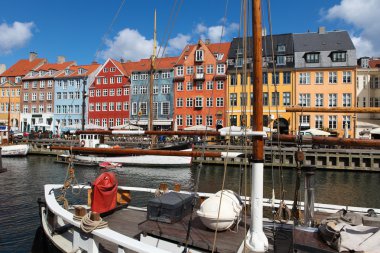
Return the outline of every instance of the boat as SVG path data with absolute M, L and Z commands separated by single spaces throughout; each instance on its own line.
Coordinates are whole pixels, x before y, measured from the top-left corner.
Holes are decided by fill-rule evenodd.
M 59 154 L 61 155 L 57 155 L 56 160 L 54 160 L 54 162 L 59 163 L 67 164 L 71 164 L 77 166 L 98 166 L 98 163 L 90 161 L 82 161 L 75 159 L 72 155 L 68 154 Z
M 107 162 L 101 162 L 100 164 L 99 162 L 99 166 L 102 168 L 107 169 L 112 169 L 117 168 L 122 166 L 122 164 L 121 163 Z
M 1 156 L 25 156 L 28 154 L 29 146 L 26 144 L 19 144 L 15 145 L 9 144 L 11 145 L 2 145 L 1 148 Z
M 283 207 L 292 203 L 284 200 L 263 199 L 263 171 L 264 167 L 263 140 L 266 135 L 262 123 L 262 95 L 261 14 L 260 1 L 253 1 L 254 37 L 256 46 L 254 52 L 254 76 L 256 85 L 254 90 L 256 114 L 254 128 L 249 134 L 252 139 L 251 179 L 252 185 L 249 197 L 223 190 L 215 194 L 209 193 L 181 191 L 179 185 L 170 190 L 164 183 L 157 188 L 128 187 L 119 185 L 114 174 L 107 172 L 100 175 L 92 185 L 72 185 L 69 179 L 62 184 L 48 184 L 44 186 L 45 202 L 40 201 L 40 214 L 42 227 L 48 239 L 62 252 L 191 252 L 338 252 L 321 240 L 314 225 L 316 211 L 329 215 L 343 209 L 347 212 L 353 211 L 365 214 L 369 208 L 362 208 L 314 203 L 314 167 L 305 165 L 305 203 L 295 199 L 293 206 L 303 212 L 305 216 L 302 223 L 298 215 L 293 221 L 289 220 L 290 210 Z M 87 190 L 83 192 L 88 198 L 86 203 L 68 206 L 66 201 L 57 201 L 66 199 L 69 188 Z M 277 220 L 264 218 L 263 212 L 266 205 L 273 211 L 274 204 L 280 207 L 276 210 L 284 212 L 270 215 Z M 146 194 L 146 203 L 142 206 L 133 206 L 133 196 L 139 196 Z M 380 240 L 372 240 L 377 250 Z M 231 134 L 224 132 L 226 136 L 238 136 L 237 132 Z M 198 206 L 202 199 L 204 203 L 211 202 L 211 204 Z M 379 213 L 380 209 L 372 209 L 371 213 Z M 302 159 L 302 153 L 297 153 L 297 159 Z M 333 239 L 340 235 L 332 232 Z M 367 216 L 367 220 L 374 218 Z M 223 204 L 227 197 L 228 202 Z M 219 227 L 219 222 L 224 227 Z M 209 154 L 204 153 L 205 158 Z

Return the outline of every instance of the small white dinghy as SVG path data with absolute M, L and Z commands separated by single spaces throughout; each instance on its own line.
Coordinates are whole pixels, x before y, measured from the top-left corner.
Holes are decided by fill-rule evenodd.
M 210 229 L 214 230 L 223 231 L 229 229 L 238 219 L 240 215 L 241 211 L 243 207 L 243 203 L 240 198 L 237 194 L 230 190 L 224 190 L 216 193 L 207 199 L 201 204 L 200 208 L 197 212 L 198 216 L 200 217 L 203 224 Z M 219 205 L 221 205 L 220 212 L 219 211 Z M 217 217 L 219 212 L 219 218 Z

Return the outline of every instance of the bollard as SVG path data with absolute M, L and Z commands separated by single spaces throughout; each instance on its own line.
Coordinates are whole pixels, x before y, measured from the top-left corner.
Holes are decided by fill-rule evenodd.
M 308 166 L 302 166 L 302 170 L 305 172 L 304 191 L 305 196 L 304 207 L 304 226 L 309 227 L 313 227 L 314 225 L 314 213 L 315 191 L 315 171 L 316 167 L 314 166 L 306 165 Z

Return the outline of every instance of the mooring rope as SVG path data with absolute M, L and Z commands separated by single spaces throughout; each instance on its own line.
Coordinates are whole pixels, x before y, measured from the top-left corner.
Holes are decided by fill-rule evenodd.
M 92 231 L 96 229 L 100 229 L 108 227 L 108 222 L 103 220 L 100 216 L 100 220 L 96 221 L 91 220 L 91 213 L 89 213 L 83 216 L 84 217 L 74 215 L 73 218 L 74 220 L 79 221 L 81 222 L 80 226 L 83 232 L 87 233 L 91 233 Z

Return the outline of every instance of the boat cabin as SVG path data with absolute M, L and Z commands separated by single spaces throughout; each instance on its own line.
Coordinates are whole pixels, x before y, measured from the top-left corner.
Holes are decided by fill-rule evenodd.
M 100 144 L 104 143 L 104 136 L 99 134 L 80 134 L 80 143 L 81 147 L 83 147 L 92 148 L 99 147 Z

